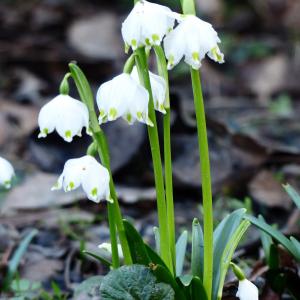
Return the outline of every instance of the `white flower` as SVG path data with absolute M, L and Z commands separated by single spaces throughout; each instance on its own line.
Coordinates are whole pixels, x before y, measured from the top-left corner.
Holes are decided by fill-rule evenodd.
M 56 130 L 61 137 L 67 142 L 71 142 L 75 135 L 81 136 L 82 127 L 86 127 L 88 130 L 89 122 L 89 115 L 88 110 L 85 104 L 67 95 L 58 95 L 53 99 L 41 108 L 38 119 L 40 130 L 39 138 L 46 137 L 50 133 Z
M 220 63 L 224 63 L 224 57 L 217 44 L 221 42 L 216 31 L 213 28 L 211 24 L 204 21 L 193 15 L 185 15 L 179 21 L 179 25 L 172 31 L 168 34 L 164 40 L 164 48 L 166 56 L 168 60 L 168 69 L 172 69 L 185 55 L 185 62 L 195 69 L 199 69 L 201 65 L 201 61 L 205 56 L 206 54 L 213 60 Z
M 249 280 L 245 279 L 239 281 L 239 285 L 238 290 L 236 296 L 237 297 L 241 300 L 258 300 L 259 298 L 258 288 L 251 282 Z
M 161 112 L 162 113 L 166 113 L 165 109 L 168 105 L 166 102 L 166 83 L 164 78 L 149 71 L 150 81 L 152 92 L 153 99 L 154 103 L 154 106 L 156 110 Z M 138 82 L 139 82 L 139 78 L 136 66 L 135 66 L 132 71 L 131 76 Z
M 115 120 L 120 117 L 123 117 L 129 124 L 133 124 L 137 120 L 148 125 L 153 126 L 153 125 L 148 116 L 148 109 L 149 95 L 147 90 L 143 86 L 138 83 L 128 74 L 124 73 L 115 77 L 111 80 L 102 84 L 97 93 L 97 104 L 100 112 L 99 121 L 100 124 L 109 121 Z
M 110 178 L 108 170 L 99 163 L 97 161 L 94 157 L 87 155 L 80 158 L 70 159 L 65 163 L 63 171 L 54 187 L 52 187 L 52 190 L 57 190 L 63 188 L 65 192 L 73 190 L 77 188 L 81 185 L 86 194 L 88 199 L 98 203 L 103 199 L 112 202 L 109 185 Z
M 112 253 L 112 248 L 111 243 L 105 243 L 107 242 L 103 243 L 99 245 L 98 244 L 98 248 L 107 252 L 111 255 Z M 120 244 L 117 245 L 118 249 L 118 254 L 120 258 L 123 258 L 123 253 L 122 248 Z
M 10 162 L 5 159 L 1 157 L 0 158 L 0 185 L 3 186 L 8 189 L 9 188 L 11 187 L 11 183 L 13 176 L 14 178 L 15 172 L 14 174 L 14 169 Z
M 167 7 L 157 4 L 146 1 L 138 1 L 122 25 L 122 33 L 123 39 L 127 47 L 131 46 L 133 50 L 136 50 L 138 47 L 145 46 L 159 45 L 166 33 L 167 33 L 173 28 L 175 20 L 172 11 Z

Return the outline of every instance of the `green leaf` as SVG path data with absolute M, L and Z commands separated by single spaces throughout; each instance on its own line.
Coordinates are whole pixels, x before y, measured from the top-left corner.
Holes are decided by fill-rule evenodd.
M 174 278 L 170 271 L 166 268 L 161 265 L 157 264 L 159 265 L 151 265 L 150 267 L 154 275 L 155 275 L 159 282 L 162 282 L 170 285 L 173 289 L 175 293 L 175 299 L 178 300 L 186 300 L 186 298 L 183 289 L 179 286 L 177 281 Z
M 155 240 L 155 244 L 156 252 L 159 253 L 160 253 L 160 239 L 159 228 L 155 226 L 156 227 L 153 227 L 154 236 Z
M 271 226 L 269 225 L 265 222 L 256 218 L 256 217 L 248 215 L 245 215 L 244 218 L 249 221 L 254 225 L 267 233 L 283 246 L 299 261 L 300 261 L 300 254 L 295 247 L 294 243 L 287 238 L 279 231 L 275 229 Z
M 183 13 L 186 14 L 190 14 L 195 15 L 196 13 L 194 0 L 180 0 L 182 8 Z
M 229 240 L 225 246 L 220 263 L 219 267 L 219 271 L 214 279 L 213 290 L 213 299 L 217 299 L 220 300 L 222 297 L 222 293 L 226 275 L 227 272 L 234 253 L 240 241 L 250 225 L 250 222 L 246 220 L 243 220 L 233 233 Z
M 298 208 L 299 210 L 300 208 L 300 196 L 299 194 L 291 185 L 287 184 L 285 185 L 283 185 L 283 186 L 285 190 L 288 194 L 290 197 L 294 202 Z
M 148 266 L 151 262 L 151 260 L 149 256 L 142 238 L 140 235 L 133 226 L 133 225 L 126 220 L 123 221 L 124 225 L 125 231 L 129 246 L 132 259 L 134 264 L 139 264 Z
M 192 280 L 190 285 L 190 289 L 191 299 L 197 299 L 206 300 L 208 299 L 202 281 L 199 277 L 195 276 Z
M 162 259 L 151 247 L 146 244 L 144 244 L 145 247 L 148 255 L 151 261 L 151 264 L 157 264 L 161 265 L 166 268 L 168 269 L 168 268 Z
M 9 261 L 8 266 L 8 271 L 6 277 L 5 276 L 3 287 L 4 285 L 4 289 L 8 289 L 7 288 L 14 276 L 16 272 L 21 259 L 30 243 L 35 236 L 37 235 L 38 231 L 34 229 L 26 235 L 24 239 L 20 242 L 20 244 L 16 251 L 15 251 L 11 260 Z
M 171 286 L 164 283 L 158 282 L 155 276 L 149 268 L 141 265 L 131 265 L 129 266 L 123 266 L 117 269 L 110 271 L 103 279 L 100 288 L 101 299 L 106 300 L 175 300 L 174 292 Z
M 239 226 L 246 211 L 244 208 L 234 211 L 222 220 L 215 230 L 214 233 L 214 252 L 213 256 L 214 260 L 213 273 L 213 299 L 216 299 L 221 277 L 221 269 L 220 267 L 222 262 L 221 261 L 224 254 L 224 251 L 232 237 L 235 232 Z
M 184 263 L 187 245 L 188 236 L 188 232 L 186 230 L 182 232 L 176 243 L 176 276 L 180 276 L 182 274 Z
M 266 262 L 269 264 L 270 254 L 270 248 L 273 243 L 273 241 L 269 234 L 262 230 L 260 230 L 260 232 L 261 240 L 265 255 Z M 258 216 L 259 220 L 264 221 L 265 221 L 263 217 L 264 216 Z
M 179 279 L 183 286 L 188 287 L 190 284 L 193 278 L 193 275 L 190 274 L 186 274 L 181 276 L 180 275 Z
M 92 276 L 82 282 L 76 287 L 74 291 L 74 295 L 75 297 L 79 297 L 79 296 L 85 299 L 91 299 L 94 297 L 99 296 L 99 291 L 102 279 L 103 279 L 103 276 Z
M 191 265 L 192 273 L 194 276 L 198 276 L 199 278 L 203 278 L 203 257 L 204 251 L 203 253 L 204 247 L 203 232 L 200 224 L 198 219 L 195 218 L 193 221 L 192 228 L 192 250 Z
M 295 253 L 298 253 L 299 258 L 300 256 L 300 242 L 296 239 L 294 237 L 290 237 L 290 240 L 292 243 L 293 244 Z
M 90 256 L 102 263 L 108 267 L 111 267 L 112 263 L 108 259 L 104 257 L 99 254 L 97 254 L 90 252 L 86 250 L 83 250 L 82 253 L 86 255 Z

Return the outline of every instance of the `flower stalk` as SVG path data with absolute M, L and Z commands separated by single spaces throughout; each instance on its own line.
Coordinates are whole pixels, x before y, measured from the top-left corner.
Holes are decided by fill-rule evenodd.
M 175 241 L 175 221 L 174 210 L 173 187 L 172 168 L 171 145 L 170 120 L 170 103 L 169 84 L 169 80 L 166 59 L 163 50 L 161 46 L 154 46 L 155 53 L 158 67 L 158 71 L 159 75 L 165 79 L 166 85 L 166 99 L 167 107 L 165 108 L 166 112 L 163 118 L 163 128 L 164 150 L 164 156 L 165 178 L 166 200 L 167 212 L 167 216 L 169 232 L 170 249 L 172 258 L 173 266 L 176 270 L 176 264 Z
M 102 164 L 108 169 L 110 176 L 110 191 L 113 202 L 112 204 L 108 204 L 108 209 L 111 210 L 107 215 L 114 220 L 109 220 L 117 229 L 124 256 L 124 263 L 128 265 L 132 263 L 131 255 L 126 236 L 121 213 L 112 176 L 111 170 L 109 153 L 107 141 L 105 136 L 99 125 L 94 107 L 94 103 L 93 96 L 91 89 L 83 73 L 76 64 L 70 63 L 69 65 L 72 77 L 75 83 L 81 98 L 83 102 L 87 105 L 89 113 L 90 119 L 90 130 L 92 131 L 93 141 L 97 144 L 97 148 Z M 112 255 L 116 257 L 118 254 L 116 237 L 112 231 L 114 240 L 111 240 L 112 246 Z
M 159 223 L 159 230 L 161 243 L 160 244 L 160 250 L 162 258 L 172 273 L 173 273 L 173 267 L 170 250 L 169 241 L 169 234 L 167 218 L 167 211 L 165 197 L 164 181 L 159 142 L 156 119 L 153 100 L 152 91 L 150 81 L 147 59 L 144 46 L 136 50 L 136 64 L 140 79 L 141 82 L 148 91 L 150 96 L 149 107 L 149 116 L 151 120 L 154 125 L 153 127 L 148 126 L 148 134 L 149 138 L 152 157 L 153 164 L 157 198 L 158 219 Z

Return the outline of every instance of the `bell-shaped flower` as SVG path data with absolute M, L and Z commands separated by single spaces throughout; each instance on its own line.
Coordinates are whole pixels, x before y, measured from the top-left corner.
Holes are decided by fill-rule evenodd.
M 127 48 L 130 47 L 135 51 L 138 47 L 145 46 L 149 47 L 153 45 L 159 45 L 166 34 L 173 28 L 175 21 L 172 11 L 167 7 L 157 4 L 146 1 L 138 1 L 135 5 L 131 12 L 125 20 L 122 25 L 122 33 L 123 39 Z
M 8 189 L 9 188 L 11 187 L 11 181 L 15 174 L 14 169 L 10 162 L 5 159 L 1 157 L 0 158 L 0 185 L 3 186 Z
M 40 130 L 39 138 L 46 137 L 50 133 L 52 133 L 55 129 L 59 135 L 67 142 L 71 142 L 75 135 L 81 136 L 81 132 L 84 126 L 88 130 L 89 122 L 89 115 L 88 110 L 85 104 L 80 101 L 73 98 L 67 95 L 61 95 L 63 94 L 57 96 L 45 105 L 42 108 L 39 114 L 38 121 L 39 126 Z
M 87 155 L 80 158 L 70 159 L 65 163 L 63 171 L 59 178 L 57 182 L 52 188 L 52 190 L 58 190 L 63 188 L 65 192 L 73 190 L 77 188 L 81 185 L 86 194 L 88 199 L 98 203 L 103 199 L 112 202 L 109 185 L 110 180 L 110 176 L 108 170 L 99 163 L 97 161 L 94 157 Z
M 150 82 L 151 86 L 154 104 L 154 108 L 162 113 L 166 113 L 165 109 L 168 105 L 168 103 L 166 103 L 166 83 L 164 78 L 149 71 Z M 139 78 L 138 74 L 137 69 L 135 66 L 132 71 L 131 75 L 139 84 Z
M 105 243 L 103 243 L 99 245 L 98 246 L 99 249 L 103 250 L 109 254 L 110 256 L 112 253 L 112 248 L 111 243 L 103 242 Z M 122 249 L 121 244 L 117 243 L 119 244 L 117 245 L 119 258 L 123 259 L 123 253 Z
M 149 95 L 147 90 L 128 74 L 124 73 L 115 77 L 111 80 L 102 84 L 98 90 L 96 97 L 100 115 L 99 116 L 99 123 L 101 124 L 106 122 L 115 120 L 120 117 L 126 120 L 129 124 L 133 124 L 137 120 L 148 125 L 153 126 L 153 125 L 148 115 L 148 109 Z
M 237 297 L 241 300 L 258 300 L 259 298 L 258 288 L 251 282 L 249 280 L 245 279 L 241 280 L 239 282 L 238 290 L 236 296 Z
M 180 62 L 180 60 L 185 56 L 185 62 L 195 69 L 199 69 L 201 65 L 201 61 L 205 56 L 206 54 L 213 60 L 219 63 L 224 63 L 224 56 L 217 44 L 221 42 L 216 31 L 215 31 L 210 23 L 204 21 L 193 15 L 186 15 L 181 17 L 178 26 L 165 37 L 164 42 L 164 48 L 166 57 L 168 61 L 168 69 L 171 69 Z

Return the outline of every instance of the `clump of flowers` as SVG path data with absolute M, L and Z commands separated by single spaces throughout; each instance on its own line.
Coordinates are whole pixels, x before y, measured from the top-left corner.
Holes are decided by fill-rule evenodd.
M 102 200 L 106 200 L 111 243 L 100 244 L 99 248 L 111 256 L 110 260 L 98 256 L 100 261 L 108 265 L 112 270 L 103 280 L 100 290 L 102 299 L 126 299 L 140 299 L 221 300 L 226 274 L 231 264 L 239 282 L 236 296 L 243 300 L 258 300 L 258 288 L 246 278 L 241 269 L 231 262 L 235 250 L 251 222 L 281 242 L 300 261 L 300 253 L 296 246 L 300 244 L 296 239 L 286 240 L 270 226 L 247 214 L 245 209 L 238 209 L 227 216 L 214 229 L 209 153 L 204 106 L 199 71 L 202 62 L 206 55 L 215 62 L 224 63 L 224 56 L 220 49 L 221 40 L 211 24 L 195 16 L 194 0 L 182 0 L 183 14 L 174 13 L 167 7 L 142 0 L 136 1 L 132 10 L 122 24 L 122 35 L 127 51 L 132 50 L 121 74 L 100 85 L 96 97 L 96 108 L 94 102 L 94 96 L 87 79 L 82 71 L 76 64 L 70 63 L 68 72 L 62 81 L 59 94 L 41 109 L 38 120 L 40 131 L 39 137 L 46 137 L 55 130 L 67 142 L 71 142 L 75 136 L 81 136 L 83 127 L 91 137 L 91 143 L 83 157 L 68 159 L 57 182 L 52 189 L 63 189 L 66 193 L 82 187 L 88 199 L 98 203 Z M 183 60 L 190 67 L 197 125 L 200 162 L 200 170 L 202 181 L 203 229 L 197 217 L 192 224 L 191 270 L 184 274 L 183 263 L 186 257 L 188 234 L 184 232 L 176 239 L 173 193 L 170 118 L 172 104 L 170 100 L 168 72 Z M 158 226 L 155 230 L 156 244 L 155 250 L 145 243 L 131 223 L 123 219 L 111 172 L 109 149 L 101 124 L 121 118 L 131 125 L 138 121 L 147 126 L 149 140 L 153 163 L 157 203 Z M 10 163 L 0 157 L 0 184 L 8 188 L 14 175 L 14 171 Z M 71 78 L 75 83 L 81 100 L 77 100 L 69 96 L 69 82 Z M 148 58 L 154 51 L 159 74 L 149 71 Z M 158 137 L 157 118 L 163 118 L 163 152 Z

